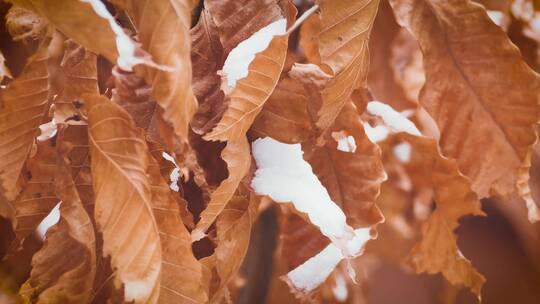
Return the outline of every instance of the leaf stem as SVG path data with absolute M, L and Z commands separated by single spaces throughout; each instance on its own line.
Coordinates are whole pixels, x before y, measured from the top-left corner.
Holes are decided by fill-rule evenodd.
M 302 14 L 295 22 L 287 31 L 286 34 L 288 35 L 298 28 L 305 20 L 319 9 L 319 5 L 316 4 Z

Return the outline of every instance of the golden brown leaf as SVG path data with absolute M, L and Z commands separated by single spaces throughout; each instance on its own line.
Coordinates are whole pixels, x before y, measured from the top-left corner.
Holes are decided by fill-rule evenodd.
M 269 136 L 281 142 L 292 144 L 302 142 L 308 139 L 312 132 L 312 124 L 307 109 L 307 105 L 308 101 L 305 90 L 300 82 L 290 77 L 284 77 L 278 83 L 272 94 L 266 102 L 261 112 L 255 120 L 251 128 L 251 132 L 260 137 Z
M 75 123 L 81 119 L 78 108 L 81 104 L 80 98 L 84 93 L 95 94 L 99 93 L 97 79 L 97 56 L 81 47 L 71 40 L 64 41 L 64 55 L 61 64 L 63 74 L 63 89 L 61 94 L 54 100 L 54 118 L 56 122 L 65 122 L 71 124 Z
M 191 249 L 191 238 L 181 219 L 179 205 L 170 189 L 161 176 L 160 169 L 156 160 L 151 156 L 149 156 L 150 164 L 148 168 L 148 174 L 152 197 L 151 202 L 153 213 L 157 223 L 161 241 L 162 256 L 161 277 L 159 296 L 158 303 L 203 303 L 207 302 L 207 296 L 201 285 L 202 276 L 201 271 L 201 265 L 195 258 Z
M 149 181 L 146 173 L 149 165 L 149 153 L 141 131 L 137 129 L 129 114 L 119 106 L 100 96 L 85 95 L 84 100 L 88 108 L 89 136 L 92 176 L 92 180 L 95 191 L 95 219 L 104 239 L 103 250 L 104 256 L 111 256 L 111 265 L 115 273 L 115 284 L 117 288 L 123 284 L 126 301 L 145 302 L 154 303 L 157 299 L 159 287 L 162 258 L 159 232 L 151 207 L 152 194 Z
M 44 122 L 44 117 L 47 112 L 49 104 L 48 96 L 49 88 L 47 65 L 48 55 L 47 47 L 51 39 L 44 39 L 36 52 L 28 61 L 22 73 L 6 88 L 0 91 L 0 189 L 3 196 L 9 200 L 15 199 L 20 190 L 21 185 L 17 186 L 17 182 L 36 136 L 39 135 L 39 125 Z
M 366 227 L 382 222 L 384 218 L 375 202 L 380 191 L 380 185 L 387 178 L 382 164 L 381 152 L 378 146 L 370 141 L 366 135 L 355 107 L 350 101 L 343 109 L 326 136 L 326 144 L 320 148 L 312 141 L 304 143 L 302 147 L 305 153 L 304 157 L 311 165 L 314 172 L 327 190 L 333 200 L 340 206 L 347 216 L 347 221 L 353 228 Z
M 202 212 L 200 220 L 192 233 L 193 240 L 197 240 L 201 239 L 206 231 L 212 224 L 217 217 L 223 210 L 236 191 L 242 179 L 247 174 L 251 164 L 250 146 L 244 135 L 243 137 L 228 141 L 226 146 L 223 150 L 221 155 L 223 160 L 226 162 L 229 173 L 228 177 L 211 193 L 210 201 L 204 211 Z
M 204 3 L 205 7 L 209 12 L 219 32 L 219 38 L 224 49 L 226 55 L 242 41 L 248 38 L 255 32 L 267 25 L 281 18 L 283 14 L 279 4 L 277 0 L 238 0 L 216 1 L 206 0 Z
M 169 182 L 171 173 L 176 167 L 174 162 L 164 159 L 163 154 L 165 149 L 163 140 L 159 133 L 160 129 L 164 124 L 161 118 L 162 109 L 150 98 L 151 88 L 145 83 L 143 78 L 132 72 L 127 72 L 115 67 L 112 72 L 115 77 L 115 88 L 112 93 L 112 100 L 121 106 L 130 114 L 134 121 L 136 126 L 145 131 L 145 138 L 149 147 L 150 152 L 158 163 L 162 176 Z M 193 218 L 187 209 L 187 202 L 180 197 L 180 193 L 176 193 L 183 222 L 189 227 L 193 227 Z
M 328 238 L 321 234 L 319 228 L 312 224 L 301 216 L 294 212 L 284 212 L 282 221 L 280 228 L 282 232 L 281 241 L 281 247 L 280 258 L 287 268 L 285 274 L 290 271 L 299 266 L 325 248 L 330 242 Z
M 368 77 L 368 85 L 374 99 L 386 102 L 395 109 L 401 111 L 415 107 L 416 104 L 407 99 L 402 87 L 399 86 L 394 77 L 394 67 L 392 63 L 394 45 L 394 41 L 400 30 L 400 26 L 396 22 L 391 8 L 388 1 L 381 1 L 379 7 L 376 19 L 375 19 L 369 43 L 370 57 L 370 67 Z
M 58 196 L 62 202 L 60 206 L 60 218 L 59 223 L 49 229 L 43 246 L 34 256 L 32 260 L 32 269 L 30 277 L 22 287 L 20 293 L 24 298 L 41 303 L 63 303 L 89 302 L 96 272 L 96 254 L 94 228 L 92 223 L 81 202 L 71 175 L 71 170 L 68 158 L 69 146 L 63 144 L 59 149 L 58 165 L 55 180 Z
M 459 218 L 468 215 L 483 215 L 477 195 L 471 190 L 470 181 L 460 173 L 455 160 L 447 159 L 440 154 L 435 140 L 423 137 L 416 137 L 402 132 L 398 137 L 410 144 L 412 148 L 411 164 L 418 164 L 415 168 L 415 173 L 421 176 L 422 183 L 429 183 L 434 191 L 434 199 L 436 203 L 436 208 L 422 227 L 422 239 L 415 245 L 410 254 L 410 260 L 417 272 L 423 272 L 434 273 L 441 272 L 448 281 L 455 285 L 461 284 L 467 287 L 479 297 L 481 288 L 486 280 L 459 251 L 454 231 L 457 227 Z
M 369 35 L 376 15 L 379 2 L 378 0 L 365 0 L 361 1 L 343 0 L 335 1 L 319 0 L 320 12 L 319 52 L 321 57 L 321 67 L 324 72 L 334 77 L 322 91 L 322 104 L 318 112 L 317 126 L 324 131 L 330 127 L 349 99 L 354 90 L 366 86 L 369 61 L 368 46 Z
M 215 259 L 213 267 L 215 267 L 217 276 L 217 288 L 212 292 L 210 303 L 220 303 L 227 291 L 226 287 L 229 282 L 238 271 L 241 265 L 248 248 L 251 232 L 251 228 L 254 223 L 259 200 L 254 193 L 246 193 L 245 187 L 234 196 L 220 214 L 216 222 L 218 245 L 214 252 Z
M 138 37 L 144 48 L 152 57 L 153 61 L 160 65 L 166 66 L 167 70 L 157 69 L 146 67 L 137 70 L 152 87 L 152 95 L 156 101 L 163 109 L 163 118 L 173 126 L 175 135 L 183 142 L 187 142 L 189 123 L 197 109 L 197 101 L 191 88 L 192 78 L 191 71 L 189 30 L 191 22 L 191 2 L 186 0 L 177 0 L 173 1 L 163 0 L 147 0 L 145 1 L 124 1 L 124 7 L 130 15 L 138 31 Z
M 318 36 L 321 30 L 320 17 L 316 15 L 312 15 L 303 23 L 300 29 L 300 33 L 299 44 L 302 48 L 305 55 L 309 62 L 317 65 L 321 65 L 321 60 L 318 47 L 319 47 L 319 38 Z
M 221 82 L 221 78 L 217 73 L 222 67 L 225 59 L 223 47 L 220 42 L 217 28 L 208 10 L 204 9 L 197 24 L 190 32 L 192 41 L 191 60 L 194 67 L 193 72 L 193 91 L 199 102 L 199 107 L 191 123 L 193 130 L 199 134 L 203 134 L 211 130 L 219 120 L 226 108 L 224 101 L 224 93 L 220 88 Z M 216 1 L 211 1 L 210 6 L 215 5 Z
M 391 2 L 400 22 L 412 31 L 418 40 L 423 53 L 426 72 L 426 83 L 420 95 L 420 101 L 437 123 L 441 132 L 440 145 L 444 155 L 456 159 L 460 170 L 472 180 L 472 187 L 481 199 L 491 194 L 507 195 L 515 190 L 518 179 L 527 178 L 528 174 L 521 176 L 519 171 L 537 137 L 534 128 L 539 116 L 538 99 L 540 92 L 540 83 L 536 74 L 530 70 L 521 58 L 519 51 L 510 41 L 502 30 L 491 21 L 482 7 L 467 0 L 451 1 L 425 0 L 401 0 Z
M 88 1 L 70 0 L 57 0 L 53 2 L 40 0 L 8 0 L 11 2 L 32 10 L 44 17 L 60 31 L 68 37 L 72 39 L 86 49 L 98 54 L 102 55 L 112 62 L 116 62 L 118 55 L 116 43 L 116 37 L 107 20 L 97 15 Z
M 30 41 L 34 39 L 39 39 L 43 37 L 47 30 L 47 21 L 30 10 L 17 6 L 12 6 L 6 15 L 6 25 L 9 33 L 14 41 Z
M 16 237 L 12 244 L 12 250 L 17 250 L 22 240 L 34 231 L 42 220 L 46 217 L 59 200 L 55 194 L 54 188 L 54 184 L 56 161 L 56 148 L 54 144 L 54 140 L 51 139 L 43 142 L 38 142 L 36 154 L 27 160 L 22 178 L 23 189 L 19 194 L 16 199 L 10 202 L 14 212 L 14 229 Z
M 248 76 L 237 81 L 236 85 L 230 94 L 225 97 L 228 99 L 228 106 L 221 119 L 213 130 L 204 137 L 206 140 L 219 140 L 223 141 L 243 136 L 248 130 L 277 84 L 284 64 L 287 51 L 288 34 L 274 37 L 266 49 L 262 52 L 258 53 L 250 64 Z

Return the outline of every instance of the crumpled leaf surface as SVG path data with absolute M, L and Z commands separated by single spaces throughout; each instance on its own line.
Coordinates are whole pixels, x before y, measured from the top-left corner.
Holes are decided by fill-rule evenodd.
M 366 135 L 361 121 L 354 105 L 350 101 L 342 110 L 326 137 L 326 144 L 320 148 L 312 141 L 304 143 L 302 147 L 305 152 L 304 158 L 312 165 L 314 172 L 328 191 L 333 200 L 342 208 L 347 216 L 348 223 L 355 228 L 370 226 L 382 222 L 384 217 L 375 203 L 380 191 L 380 184 L 387 179 L 383 167 L 380 148 L 371 142 Z M 344 132 L 347 137 L 351 135 L 357 148 L 354 152 L 339 151 L 337 141 L 330 135 L 335 132 Z
M 23 177 L 23 189 L 19 194 L 15 200 L 8 203 L 13 207 L 15 220 L 14 227 L 14 231 L 16 237 L 11 246 L 13 251 L 18 249 L 21 241 L 35 230 L 39 224 L 49 213 L 59 200 L 54 190 L 54 184 L 56 160 L 56 149 L 54 145 L 54 141 L 51 139 L 43 142 L 38 142 L 36 154 L 28 160 L 25 166 Z
M 53 2 L 40 0 L 9 0 L 13 3 L 32 10 L 44 17 L 59 30 L 85 48 L 95 53 L 103 55 L 112 62 L 116 62 L 118 55 L 116 43 L 116 37 L 107 20 L 97 15 L 90 4 L 77 0 L 62 0 Z M 65 18 L 66 14 L 71 17 Z
M 410 260 L 416 271 L 434 273 L 441 272 L 448 281 L 455 285 L 461 284 L 467 287 L 479 297 L 481 288 L 486 280 L 459 251 L 454 231 L 459 225 L 458 220 L 462 217 L 468 215 L 484 215 L 477 195 L 471 190 L 470 181 L 459 172 L 456 162 L 441 156 L 435 141 L 424 137 L 416 137 L 402 132 L 399 137 L 412 145 L 413 153 L 411 163 L 418 162 L 419 166 L 415 167 L 417 171 L 425 170 L 422 175 L 422 182 L 431 181 L 431 186 L 434 190 L 434 199 L 436 203 L 436 208 L 424 224 L 422 230 L 422 238 L 411 251 Z
M 83 98 L 88 108 L 89 137 L 93 186 L 95 190 L 95 219 L 104 239 L 103 250 L 104 256 L 111 256 L 111 265 L 115 273 L 115 285 L 119 287 L 123 284 L 126 301 L 145 302 L 155 302 L 158 295 L 162 258 L 159 233 L 151 207 L 151 187 L 146 173 L 149 163 L 148 149 L 142 135 L 127 112 L 104 97 L 93 95 L 87 95 Z M 109 181 L 114 179 L 115 183 Z
M 278 1 L 274 0 L 259 0 L 213 1 L 205 0 L 204 4 L 215 24 L 218 30 L 219 38 L 223 47 L 225 55 L 227 54 L 241 42 L 249 37 L 255 32 L 267 25 L 281 18 L 283 14 Z
M 531 148 L 537 138 L 534 128 L 539 118 L 538 98 L 540 87 L 538 77 L 523 61 L 518 50 L 499 27 L 493 24 L 482 7 L 467 0 L 451 1 L 425 0 L 401 0 L 391 2 L 400 23 L 408 28 L 418 40 L 423 53 L 426 72 L 426 83 L 420 95 L 420 103 L 436 121 L 441 132 L 440 144 L 443 155 L 457 159 L 460 170 L 472 180 L 473 189 L 481 199 L 491 194 L 507 195 L 515 190 L 517 180 L 528 176 L 520 177 L 519 169 L 524 163 Z
M 369 63 L 368 46 L 368 40 L 377 11 L 379 0 L 366 0 L 360 1 L 342 0 L 336 1 L 320 0 L 320 33 L 318 34 L 319 50 L 321 61 L 321 69 L 326 73 L 334 77 L 327 85 L 322 92 L 322 104 L 318 112 L 317 126 L 324 131 L 329 128 L 349 99 L 354 90 L 362 87 L 366 87 L 366 83 Z
M 205 232 L 215 220 L 216 218 L 223 210 L 236 191 L 242 179 L 247 174 L 251 164 L 250 148 L 246 138 L 242 137 L 232 141 L 228 141 L 226 146 L 223 150 L 221 155 L 223 159 L 227 164 L 229 175 L 211 194 L 210 201 L 204 211 L 202 212 L 200 221 L 197 223 L 196 227 L 192 233 L 193 239 L 197 240 L 203 237 Z
M 247 192 L 245 187 L 241 186 L 240 189 L 230 201 L 220 214 L 216 222 L 217 237 L 219 244 L 216 248 L 213 256 L 214 260 L 212 266 L 216 270 L 217 277 L 213 277 L 212 280 L 216 280 L 213 290 L 211 290 L 211 299 L 210 303 L 219 303 L 226 293 L 226 286 L 239 269 L 247 251 L 251 233 L 251 228 L 255 220 L 257 209 L 259 204 L 259 200 L 254 193 Z
M 60 206 L 60 218 L 59 223 L 48 230 L 43 247 L 34 256 L 32 260 L 32 269 L 30 277 L 22 287 L 20 293 L 28 300 L 37 298 L 37 303 L 81 302 L 89 302 L 96 272 L 96 254 L 94 228 L 90 218 L 84 208 L 77 191 L 71 175 L 71 170 L 67 154 L 70 148 L 64 144 L 59 150 L 58 168 L 56 173 L 55 182 L 58 195 L 62 202 Z M 57 261 L 64 261 L 62 264 Z
M 165 66 L 167 70 L 148 67 L 141 67 L 137 72 L 144 76 L 146 82 L 152 86 L 152 94 L 156 101 L 163 109 L 163 118 L 172 125 L 174 132 L 182 142 L 187 142 L 189 122 L 197 110 L 197 101 L 191 88 L 192 82 L 190 52 L 190 40 L 189 31 L 191 20 L 191 2 L 184 0 L 169 1 L 165 0 L 148 0 L 146 1 L 123 1 L 122 5 L 128 12 L 138 30 L 138 37 L 144 48 L 152 57 L 153 61 L 159 65 Z
M 304 88 L 300 82 L 290 77 L 284 77 L 278 83 L 272 94 L 266 102 L 262 110 L 255 120 L 250 130 L 254 134 L 260 137 L 264 137 L 269 136 L 281 142 L 293 144 L 305 141 L 310 138 L 313 128 L 307 108 L 308 99 Z
M 247 77 L 238 80 L 231 92 L 226 97 L 228 100 L 228 106 L 221 119 L 213 130 L 204 137 L 207 140 L 219 140 L 223 141 L 240 136 L 246 133 L 268 98 L 277 84 L 284 64 L 287 51 L 288 39 L 288 35 L 280 35 L 273 38 L 267 48 L 263 51 L 255 55 L 255 57 L 249 65 L 249 71 Z
M 54 118 L 56 122 L 66 122 L 72 124 L 77 122 L 77 120 L 81 120 L 78 107 L 80 108 L 82 104 L 80 98 L 84 93 L 95 94 L 99 93 L 97 78 L 97 56 L 89 51 L 78 45 L 71 40 L 64 41 L 64 55 L 61 64 L 63 74 L 63 89 L 61 94 L 54 100 Z
M 203 9 L 197 25 L 190 30 L 192 44 L 191 55 L 191 61 L 197 68 L 193 70 L 193 91 L 199 102 L 199 107 L 191 122 L 191 126 L 196 133 L 203 134 L 211 130 L 221 117 L 226 108 L 224 101 L 224 94 L 220 87 L 221 85 L 221 78 L 217 73 L 223 65 L 225 58 L 224 50 L 219 38 L 218 30 L 208 10 Z M 209 6 L 216 5 L 217 1 L 211 1 Z
M 28 61 L 22 73 L 7 88 L 0 90 L 0 189 L 3 196 L 9 200 L 15 199 L 20 189 L 20 185 L 16 185 L 35 138 L 39 133 L 39 126 L 43 121 L 48 109 L 49 103 L 48 95 L 49 87 L 47 66 L 48 54 L 48 44 L 51 39 L 44 39 L 36 52 Z
M 159 231 L 162 251 L 162 261 L 160 289 L 158 303 L 207 303 L 207 296 L 201 285 L 202 275 L 201 265 L 195 258 L 191 249 L 191 239 L 189 234 L 182 221 L 179 205 L 170 189 L 161 176 L 160 169 L 157 161 L 151 156 L 149 156 L 150 164 L 148 168 L 148 173 L 151 190 L 151 200 L 152 210 L 157 223 L 157 227 Z

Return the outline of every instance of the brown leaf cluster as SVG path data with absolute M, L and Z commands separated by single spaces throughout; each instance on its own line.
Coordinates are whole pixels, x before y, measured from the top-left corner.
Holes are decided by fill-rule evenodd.
M 371 272 L 384 259 L 417 273 L 442 274 L 450 291 L 462 285 L 479 299 L 486 279 L 460 249 L 456 232 L 463 218 L 483 215 L 480 199 L 494 198 L 527 207 L 530 222 L 540 219 L 529 174 L 535 155 L 540 89 L 540 7 L 535 1 L 513 0 L 497 6 L 489 1 L 451 0 L 330 0 L 301 1 L 279 0 L 113 0 L 9 0 L 4 18 L 9 44 L 0 46 L 0 216 L 8 230 L 0 236 L 0 301 L 32 303 L 244 303 L 251 301 L 279 303 L 364 303 Z M 273 229 L 265 228 L 266 213 L 274 214 Z

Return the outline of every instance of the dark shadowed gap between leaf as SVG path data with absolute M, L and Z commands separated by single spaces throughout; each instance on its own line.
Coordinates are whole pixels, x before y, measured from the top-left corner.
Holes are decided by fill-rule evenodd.
M 265 304 L 272 274 L 274 253 L 278 241 L 279 229 L 277 218 L 278 214 L 278 210 L 276 205 L 272 205 L 261 213 L 253 227 L 248 250 L 245 260 L 240 271 L 241 276 L 246 284 L 240 289 L 238 297 L 236 301 L 237 304 L 245 304 L 256 303 Z

